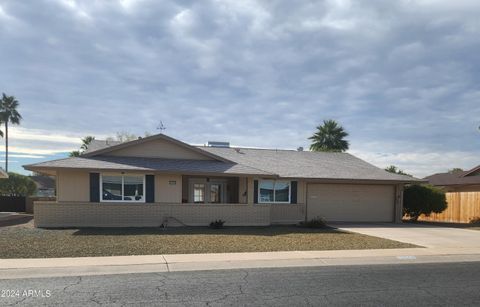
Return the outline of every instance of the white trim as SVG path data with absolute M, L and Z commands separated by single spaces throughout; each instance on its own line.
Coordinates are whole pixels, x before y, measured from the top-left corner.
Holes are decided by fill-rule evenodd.
M 112 173 L 101 173 L 99 174 L 100 178 L 99 183 L 100 202 L 109 203 L 146 203 L 146 175 L 144 174 L 132 174 Z M 143 195 L 142 200 L 124 200 L 124 177 L 127 176 L 142 176 L 143 178 Z M 104 200 L 103 197 L 103 176 L 117 176 L 122 178 L 122 184 L 121 182 L 122 190 L 121 194 L 122 199 L 120 200 Z
M 262 180 L 258 180 L 258 188 L 257 195 L 258 203 L 261 204 L 291 204 L 291 185 L 292 181 L 284 180 L 264 179 L 260 179 Z M 268 202 L 261 201 L 260 192 L 260 185 L 261 181 L 273 181 L 273 196 L 274 200 L 272 201 L 266 201 Z M 288 183 L 289 190 L 288 197 L 288 201 L 275 201 L 275 186 L 277 182 L 280 183 Z

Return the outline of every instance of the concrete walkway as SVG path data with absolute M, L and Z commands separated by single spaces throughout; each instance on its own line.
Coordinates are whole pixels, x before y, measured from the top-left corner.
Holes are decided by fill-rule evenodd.
M 400 224 L 383 223 L 373 224 L 344 224 L 339 223 L 331 225 L 342 230 L 364 234 L 402 242 L 409 243 L 430 248 L 480 248 L 480 231 L 431 225 L 417 224 L 408 224 L 410 223 Z

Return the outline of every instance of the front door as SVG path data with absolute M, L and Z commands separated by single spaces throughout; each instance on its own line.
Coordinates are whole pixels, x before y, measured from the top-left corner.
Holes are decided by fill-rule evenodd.
M 227 199 L 226 190 L 226 181 L 220 180 L 209 180 L 201 178 L 189 178 L 189 203 L 225 203 Z

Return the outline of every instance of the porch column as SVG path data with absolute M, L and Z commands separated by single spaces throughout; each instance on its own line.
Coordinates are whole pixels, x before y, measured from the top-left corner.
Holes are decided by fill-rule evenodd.
M 238 202 L 242 204 L 247 204 L 248 202 L 248 193 L 249 195 L 248 188 L 248 178 L 246 177 L 238 177 Z
M 403 198 L 404 184 L 399 184 L 395 186 L 395 195 L 394 218 L 394 222 L 397 223 L 402 223 L 403 213 Z

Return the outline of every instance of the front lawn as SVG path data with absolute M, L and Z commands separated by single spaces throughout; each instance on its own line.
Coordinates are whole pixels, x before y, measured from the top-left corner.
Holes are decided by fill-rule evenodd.
M 38 229 L 18 226 L 0 228 L 0 258 L 33 258 L 135 255 L 201 253 L 251 252 L 310 250 L 380 249 L 417 247 L 409 244 L 353 233 L 344 232 L 333 229 L 310 229 L 291 226 L 261 227 L 229 227 L 224 229 L 196 228 L 170 228 L 165 230 L 160 228 L 126 228 L 118 229 L 98 228 L 76 229 Z

